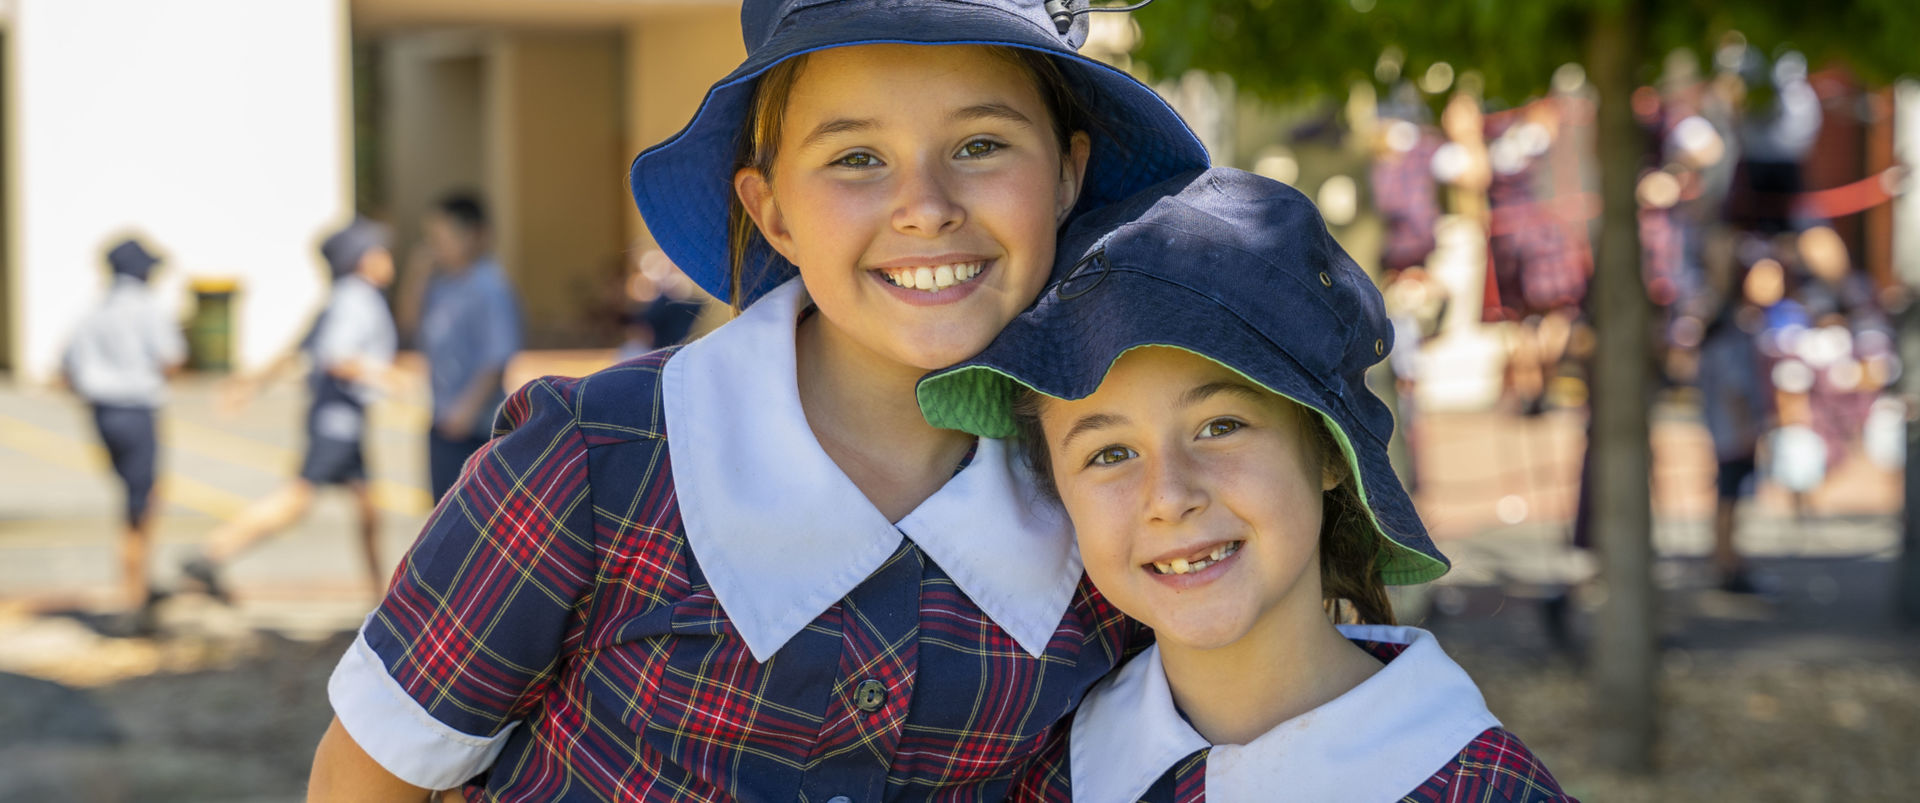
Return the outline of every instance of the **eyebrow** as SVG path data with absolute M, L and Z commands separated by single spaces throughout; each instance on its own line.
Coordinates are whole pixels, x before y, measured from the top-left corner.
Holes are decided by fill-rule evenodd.
M 822 139 L 838 134 L 871 130 L 878 127 L 878 122 L 870 118 L 855 119 L 849 118 L 840 118 L 827 121 L 817 126 L 804 137 L 799 146 L 804 149 L 812 146 Z
M 1029 117 L 1007 104 L 996 102 L 989 102 L 973 105 L 956 110 L 949 118 L 958 121 L 966 121 L 988 119 L 996 119 L 1030 126 L 1034 124 Z
M 1241 382 L 1225 380 L 1199 385 L 1187 391 L 1181 398 L 1181 404 L 1185 406 L 1200 402 L 1222 393 L 1227 393 L 1255 401 L 1263 400 L 1266 396 L 1262 392 Z
M 957 110 L 950 115 L 950 119 L 956 121 L 968 121 L 994 119 L 1030 126 L 1034 124 L 1029 117 L 1007 104 L 996 102 L 988 102 L 968 106 Z M 873 130 L 879 127 L 879 122 L 871 118 L 838 118 L 821 123 L 810 131 L 799 144 L 801 148 L 811 147 L 823 139 L 840 134 Z
M 1060 440 L 1060 444 L 1063 449 L 1082 433 L 1115 427 L 1128 421 L 1124 416 L 1102 413 L 1098 413 L 1085 416 L 1077 420 L 1068 430 Z
M 1252 401 L 1260 401 L 1266 397 L 1262 392 L 1242 382 L 1223 380 L 1198 385 L 1181 394 L 1180 406 L 1191 406 L 1223 393 L 1239 396 Z M 1127 417 L 1106 413 L 1095 413 L 1080 418 L 1072 425 L 1060 440 L 1060 444 L 1063 449 L 1081 434 L 1114 427 L 1128 422 Z

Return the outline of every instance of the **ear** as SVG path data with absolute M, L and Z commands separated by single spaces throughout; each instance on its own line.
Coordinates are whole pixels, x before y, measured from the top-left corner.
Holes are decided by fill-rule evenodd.
M 791 231 L 785 225 L 784 216 L 779 209 L 773 195 L 769 179 L 760 169 L 747 167 L 737 171 L 734 177 L 734 188 L 746 212 L 769 244 L 784 257 L 793 260 Z
M 1067 216 L 1077 202 L 1083 186 L 1086 169 L 1090 156 L 1090 138 L 1086 132 L 1080 131 L 1071 135 L 1066 152 L 1062 154 L 1061 177 L 1056 199 L 1056 224 L 1064 223 Z
M 1348 478 L 1350 474 L 1343 456 L 1337 452 L 1327 456 L 1323 466 L 1322 475 L 1323 492 L 1333 490 Z

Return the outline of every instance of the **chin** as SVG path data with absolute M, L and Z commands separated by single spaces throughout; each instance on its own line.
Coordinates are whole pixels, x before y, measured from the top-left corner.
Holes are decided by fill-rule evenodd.
M 920 346 L 896 351 L 896 357 L 900 362 L 927 371 L 943 369 L 976 356 L 991 342 L 994 332 L 977 335 L 943 338 L 923 338 L 918 341 Z
M 1150 624 L 1155 633 L 1156 640 L 1163 643 L 1171 643 L 1190 650 L 1209 650 L 1227 647 L 1241 640 L 1251 629 L 1249 623 L 1208 616 L 1184 617 L 1167 617 Z

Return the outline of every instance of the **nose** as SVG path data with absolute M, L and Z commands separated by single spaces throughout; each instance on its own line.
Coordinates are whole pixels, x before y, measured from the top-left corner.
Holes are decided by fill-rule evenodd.
M 939 166 L 922 164 L 898 173 L 899 180 L 892 220 L 895 229 L 903 233 L 932 237 L 948 233 L 961 228 L 966 218 L 964 208 L 953 191 L 951 176 Z
M 1147 494 L 1147 514 L 1150 520 L 1165 523 L 1180 523 L 1204 510 L 1209 501 L 1204 478 L 1192 460 L 1179 450 L 1173 450 L 1164 457 L 1150 461 L 1145 489 Z

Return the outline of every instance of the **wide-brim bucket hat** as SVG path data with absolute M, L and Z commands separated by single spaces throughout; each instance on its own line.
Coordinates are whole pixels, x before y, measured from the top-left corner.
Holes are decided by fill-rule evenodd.
M 757 79 L 774 65 L 800 54 L 858 44 L 993 45 L 1021 48 L 1054 56 L 1074 93 L 1093 119 L 1091 156 L 1076 211 L 1094 209 L 1125 198 L 1164 178 L 1209 164 L 1205 148 L 1164 100 L 1126 73 L 1076 53 L 1086 34 L 1085 14 L 1076 17 L 1067 32 L 1061 34 L 1040 0 L 745 0 L 741 14 L 747 59 L 710 89 L 691 122 L 675 136 L 641 153 L 631 165 L 630 185 L 637 206 L 658 246 L 697 284 L 723 302 L 731 301 L 728 225 L 737 155 Z M 795 268 L 758 237 L 743 259 L 749 271 L 739 305 L 744 306 L 795 274 Z M 1084 0 L 1070 3 L 1084 10 Z
M 1380 570 L 1385 583 L 1424 583 L 1445 573 L 1450 565 L 1429 537 L 1387 457 L 1393 414 L 1367 386 L 1364 372 L 1388 353 L 1393 335 L 1377 288 L 1333 240 L 1313 204 L 1292 187 L 1242 171 L 1219 168 L 1182 174 L 1119 204 L 1088 214 L 1068 227 L 1047 289 L 977 357 L 923 378 L 916 390 L 924 415 L 935 426 L 1001 439 L 1016 434 L 1011 405 L 1027 389 L 1058 399 L 1082 399 L 1096 391 L 1115 362 L 1128 351 L 1153 346 L 1177 348 L 1205 357 L 1320 415 L 1338 442 L 1374 528 L 1389 544 Z

